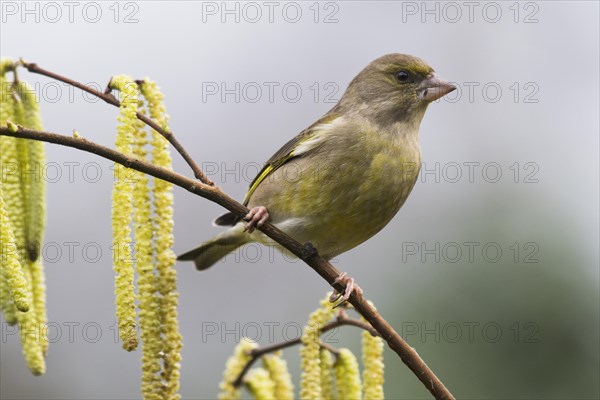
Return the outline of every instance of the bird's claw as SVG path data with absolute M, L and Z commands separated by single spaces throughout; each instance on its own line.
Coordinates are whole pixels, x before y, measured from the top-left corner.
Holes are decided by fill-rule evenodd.
M 245 217 L 248 222 L 244 228 L 244 231 L 251 233 L 258 227 L 260 227 L 264 225 L 270 217 L 267 208 L 263 206 L 257 206 L 253 207 Z
M 349 298 L 352 292 L 355 291 L 358 295 L 362 295 L 362 290 L 355 282 L 353 278 L 347 276 L 347 272 L 342 272 L 335 280 L 331 286 L 341 283 L 345 286 L 344 292 L 340 293 L 334 287 L 334 291 L 328 300 L 332 303 L 338 303 L 332 308 L 337 308 L 346 302 Z

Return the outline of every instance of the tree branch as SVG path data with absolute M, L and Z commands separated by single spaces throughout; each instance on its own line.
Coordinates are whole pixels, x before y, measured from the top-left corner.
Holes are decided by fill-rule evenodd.
M 15 132 L 7 127 L 0 127 L 0 135 L 37 140 L 75 148 L 103 157 L 138 171 L 172 183 L 190 192 L 214 202 L 243 218 L 249 210 L 216 187 L 196 181 L 174 172 L 135 158 L 129 157 L 116 151 L 80 137 L 74 137 L 47 132 L 28 129 L 19 126 Z M 368 302 L 361 294 L 353 291 L 348 301 L 363 316 L 388 344 L 390 348 L 398 354 L 402 360 L 424 385 L 436 399 L 455 399 L 439 379 L 420 357 L 417 353 Z M 311 243 L 301 244 L 270 223 L 258 228 L 265 234 L 290 251 L 306 263 L 340 293 L 345 289 L 342 284 L 334 282 L 341 272 L 320 256 L 315 248 Z
M 193 159 L 177 139 L 172 131 L 165 129 L 157 124 L 150 118 L 138 112 L 136 114 L 137 118 L 166 138 L 186 162 L 193 172 L 195 177 L 202 182 L 208 185 L 215 185 L 205 174 L 197 163 Z M 91 87 L 58 74 L 44 69 L 40 67 L 35 63 L 28 63 L 21 59 L 19 63 L 30 72 L 35 74 L 39 74 L 62 82 L 80 89 L 101 99 L 105 102 L 114 106 L 120 107 L 120 101 L 107 90 L 103 93 Z M 16 72 L 16 68 L 13 70 Z
M 233 386 L 238 387 L 242 384 L 244 376 L 256 361 L 266 354 L 274 352 L 297 345 L 301 343 L 301 338 L 274 344 L 254 349 L 250 352 L 251 358 L 233 383 Z M 325 325 L 320 330 L 320 335 L 329 331 L 345 325 L 358 327 L 369 332 L 375 336 L 379 336 L 378 332 L 374 330 L 371 326 L 359 320 L 349 318 L 344 314 L 341 313 L 336 320 Z M 334 350 L 325 344 L 321 345 L 330 351 Z

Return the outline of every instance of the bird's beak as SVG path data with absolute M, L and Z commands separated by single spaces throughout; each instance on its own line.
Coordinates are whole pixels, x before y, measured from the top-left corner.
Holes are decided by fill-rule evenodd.
M 455 90 L 456 86 L 449 82 L 443 79 L 435 73 L 434 73 L 422 81 L 417 90 L 417 94 L 420 99 L 429 102 L 434 101 Z

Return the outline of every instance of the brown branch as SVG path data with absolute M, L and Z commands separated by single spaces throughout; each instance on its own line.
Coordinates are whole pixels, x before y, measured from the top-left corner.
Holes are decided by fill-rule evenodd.
M 332 346 L 324 342 L 320 341 L 319 340 L 319 344 L 321 348 L 328 351 L 336 356 L 336 357 L 339 356 L 339 350 Z
M 0 135 L 31 139 L 53 143 L 75 148 L 98 155 L 138 171 L 172 183 L 190 192 L 214 202 L 243 218 L 249 210 L 216 187 L 212 186 L 190 179 L 175 172 L 156 166 L 144 161 L 126 156 L 118 152 L 87 140 L 58 134 L 28 129 L 20 127 L 15 131 L 6 127 L 0 127 Z M 348 300 L 360 314 L 366 319 L 418 378 L 436 399 L 454 399 L 454 397 L 414 350 L 375 309 L 362 295 L 354 291 Z M 341 283 L 334 282 L 341 272 L 320 256 L 315 248 L 311 243 L 301 244 L 270 223 L 267 223 L 258 229 L 283 246 L 305 262 L 340 293 L 345 289 Z
M 202 182 L 208 185 L 215 185 L 205 174 L 200 167 L 189 154 L 176 138 L 173 132 L 160 126 L 150 118 L 138 112 L 136 115 L 138 119 L 165 137 L 186 162 L 193 172 L 195 177 Z M 121 102 L 110 93 L 109 87 L 106 92 L 101 92 L 91 87 L 66 77 L 39 67 L 36 63 L 28 63 L 21 59 L 20 64 L 32 73 L 42 75 L 62 82 L 80 89 L 99 98 L 105 102 L 114 106 L 119 107 Z M 16 72 L 16 68 L 13 70 Z
M 254 363 L 264 355 L 297 345 L 301 343 L 301 338 L 274 344 L 254 349 L 250 351 L 251 358 L 244 367 L 236 379 L 233 383 L 233 387 L 238 387 L 243 383 L 243 379 L 245 375 Z M 380 336 L 370 325 L 359 320 L 349 318 L 344 314 L 341 313 L 336 320 L 329 323 L 323 326 L 319 333 L 322 334 L 344 325 L 358 327 L 369 332 L 375 336 Z M 333 352 L 335 352 L 331 346 L 322 343 L 321 346 Z

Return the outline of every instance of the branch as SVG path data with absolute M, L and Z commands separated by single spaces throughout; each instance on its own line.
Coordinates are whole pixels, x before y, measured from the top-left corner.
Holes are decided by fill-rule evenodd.
M 173 146 L 186 162 L 193 172 L 195 177 L 202 182 L 208 185 L 215 185 L 205 174 L 197 163 L 193 159 L 177 139 L 172 131 L 164 129 L 156 123 L 150 118 L 138 112 L 136 115 L 138 119 L 162 135 Z M 40 67 L 35 63 L 28 63 L 21 59 L 19 63 L 30 72 L 35 74 L 39 74 L 62 82 L 80 89 L 101 99 L 105 102 L 114 106 L 120 107 L 120 101 L 111 94 L 108 90 L 103 93 L 91 87 L 58 74 L 44 69 Z M 16 72 L 16 68 L 13 70 Z
M 216 187 L 205 184 L 188 178 L 177 173 L 125 155 L 111 149 L 83 139 L 47 132 L 28 129 L 19 126 L 15 132 L 7 127 L 0 127 L 0 135 L 43 141 L 74 148 L 95 154 L 118 163 L 135 170 L 169 182 L 197 195 L 212 201 L 222 206 L 242 218 L 250 211 Z M 436 399 L 455 399 L 439 379 L 420 357 L 417 353 L 368 302 L 360 293 L 353 291 L 348 301 L 366 319 L 418 378 Z M 301 244 L 270 223 L 266 223 L 258 229 L 280 244 L 306 263 L 340 293 L 346 288 L 335 279 L 340 275 L 340 271 L 319 255 L 316 248 L 310 243 Z
M 245 375 L 254 363 L 264 355 L 297 345 L 301 343 L 301 338 L 296 339 L 254 349 L 250 352 L 251 358 L 233 383 L 233 387 L 239 387 L 242 383 Z M 326 332 L 345 325 L 358 327 L 369 332 L 375 336 L 379 336 L 378 332 L 374 330 L 371 326 L 359 320 L 349 318 L 344 314 L 340 314 L 336 320 L 327 324 L 320 330 L 320 334 L 326 333 Z M 324 347 L 331 351 L 330 346 L 323 344 L 321 345 Z

